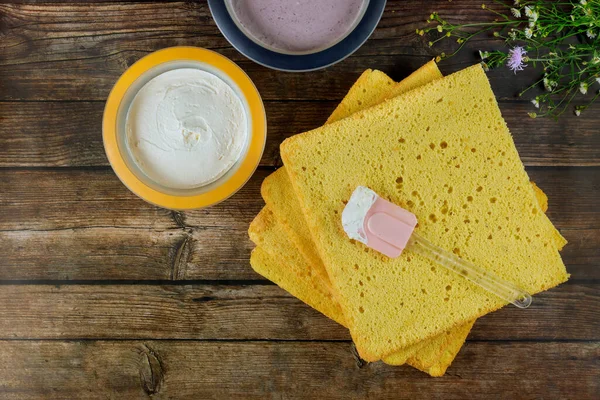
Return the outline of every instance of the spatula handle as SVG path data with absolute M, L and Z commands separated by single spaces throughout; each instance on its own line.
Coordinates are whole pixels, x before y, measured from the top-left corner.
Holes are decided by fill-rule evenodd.
M 515 285 L 496 276 L 488 271 L 486 271 L 467 261 L 450 253 L 435 245 L 413 232 L 406 249 L 417 253 L 435 262 L 440 265 L 449 269 L 468 279 L 474 283 L 495 294 L 504 300 L 520 308 L 528 308 L 532 301 L 532 298 L 530 294 Z

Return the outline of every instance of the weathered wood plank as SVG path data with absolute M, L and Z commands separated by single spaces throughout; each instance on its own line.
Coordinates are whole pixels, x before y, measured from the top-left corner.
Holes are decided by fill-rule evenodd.
M 102 143 L 102 117 L 104 102 L 0 102 L 0 150 L 0 167 L 13 167 L 108 166 Z M 514 137 L 515 142 L 524 163 L 530 166 L 583 166 L 600 165 L 600 136 L 598 132 L 598 116 L 594 113 L 585 113 L 579 118 L 563 118 L 559 120 L 522 118 L 531 104 L 520 102 L 501 102 L 500 106 Z M 330 101 L 298 102 L 270 101 L 266 103 L 267 119 L 269 124 L 267 142 L 261 165 L 268 166 L 280 165 L 279 144 L 287 137 L 319 127 L 335 107 L 336 102 Z
M 561 232 L 568 241 L 568 245 L 561 251 L 561 256 L 567 267 L 568 271 L 571 275 L 571 279 L 580 281 L 600 280 L 600 234 L 599 230 L 575 229 L 569 229 Z
M 209 209 L 183 213 L 176 213 L 147 204 L 128 191 L 109 170 L 94 170 L 22 171 L 0 170 L 0 254 L 0 280 L 71 279 L 165 280 L 199 279 L 208 280 L 263 280 L 249 266 L 250 251 L 254 246 L 248 238 L 247 230 L 251 221 L 263 205 L 260 193 L 260 183 L 271 171 L 259 170 L 247 185 L 229 200 Z
M 0 280 L 10 281 L 19 280 L 250 280 L 264 281 L 249 265 L 250 252 L 254 246 L 248 239 L 247 228 L 232 227 L 228 229 L 213 227 L 214 228 L 192 230 L 172 229 L 157 231 L 148 229 L 110 228 L 68 229 L 52 231 L 28 231 L 0 232 L 2 259 L 0 263 Z
M 591 332 L 600 332 L 600 320 L 597 316 L 600 309 L 600 287 L 596 284 L 572 284 L 568 283 L 540 294 L 535 295 L 533 304 L 527 311 L 519 310 L 514 307 L 507 307 L 478 319 L 470 335 L 470 339 L 485 340 L 502 340 L 511 339 L 520 340 L 524 339 L 531 340 L 550 340 L 557 339 L 563 336 L 540 335 L 531 333 L 537 330 L 536 324 L 541 324 L 544 330 L 552 331 L 556 333 L 563 329 L 569 330 L 568 326 L 572 325 L 574 331 L 580 329 Z M 576 332 L 565 334 L 564 339 L 579 337 Z M 585 305 L 582 309 L 576 304 Z
M 248 261 L 253 245 L 247 237 L 247 227 L 263 205 L 260 195 L 260 183 L 271 171 L 260 169 L 242 190 L 226 202 L 206 210 L 175 213 L 152 206 L 138 199 L 123 186 L 110 170 L 0 170 L 0 280 L 65 280 L 112 279 L 161 280 L 166 279 L 237 280 L 262 279 L 249 268 Z M 530 175 L 550 196 L 549 216 L 570 242 L 563 251 L 563 257 L 574 279 L 585 281 L 600 279 L 600 211 L 594 206 L 600 182 L 600 174 L 595 168 L 559 169 L 531 168 Z
M 428 2 L 389 2 L 381 22 L 373 37 L 354 55 L 343 62 L 326 70 L 302 74 L 282 74 L 262 67 L 246 59 L 229 45 L 214 24 L 205 2 L 153 3 L 121 3 L 117 4 L 88 2 L 79 4 L 0 4 L 0 32 L 4 33 L 0 47 L 3 57 L 0 61 L 0 99 L 57 100 L 104 100 L 117 78 L 127 67 L 147 53 L 169 46 L 190 45 L 215 49 L 239 63 L 256 83 L 263 97 L 268 100 L 291 99 L 340 99 L 361 71 L 367 68 L 376 67 L 390 73 L 393 78 L 400 79 L 442 51 L 449 51 L 450 42 L 432 49 L 426 45 L 430 38 L 417 36 L 414 29 L 423 27 L 429 13 L 436 10 L 457 20 L 473 22 L 492 19 L 491 14 L 481 8 L 481 2 L 476 0 L 462 0 L 460 4 L 440 0 Z M 519 89 L 528 85 L 541 74 L 532 67 L 515 76 L 505 69 L 490 72 L 493 87 L 500 98 L 514 98 Z M 468 45 L 457 57 L 442 64 L 443 71 L 449 73 L 479 61 L 476 50 L 481 49 L 488 50 L 496 48 L 502 44 L 490 36 Z
M 528 168 L 527 171 L 531 180 L 537 183 L 540 188 L 547 194 L 549 201 L 548 217 L 555 223 L 559 230 L 564 228 L 575 229 L 598 229 L 600 225 L 600 213 L 597 206 L 598 202 L 597 198 L 600 191 L 600 170 L 596 168 Z
M 229 229 L 241 228 L 245 229 L 264 204 L 260 194 L 260 186 L 264 178 L 273 170 L 259 169 L 245 186 L 227 201 L 209 209 L 177 213 L 151 205 L 138 198 L 123 185 L 110 168 L 80 170 L 76 169 L 58 169 L 24 170 L 0 169 L 0 230 L 45 230 L 95 227 L 100 228 L 144 228 L 158 230 L 180 228 L 197 228 L 204 229 L 210 227 Z
M 0 294 L 0 339 L 113 339 L 178 339 L 349 340 L 347 331 L 274 285 L 63 285 L 33 285 L 3 285 Z M 566 284 L 546 292 L 536 295 L 533 305 L 525 312 L 510 306 L 479 319 L 471 338 L 485 340 L 600 340 L 600 284 Z
M 44 341 L 22 342 L 0 342 L 0 393 L 4 399 L 57 398 L 78 398 L 95 399 L 118 398 L 137 399 L 158 398 L 197 399 L 220 398 L 258 399 L 271 398 L 302 399 L 310 398 L 329 399 L 364 398 L 464 399 L 571 398 L 576 392 L 578 400 L 595 399 L 600 391 L 600 345 L 596 343 L 513 343 L 468 342 L 444 377 L 433 379 L 409 367 L 392 367 L 381 363 L 357 364 L 349 343 L 287 342 L 250 342 L 146 341 L 108 341 L 76 342 Z
M 94 338 L 219 339 L 349 339 L 346 330 L 332 322 L 274 285 L 227 286 L 207 285 L 70 285 L 56 287 L 51 285 L 4 285 L 0 295 L 4 301 L 1 313 L 3 319 L 0 323 L 0 338 L 7 339 L 61 338 L 66 339 Z

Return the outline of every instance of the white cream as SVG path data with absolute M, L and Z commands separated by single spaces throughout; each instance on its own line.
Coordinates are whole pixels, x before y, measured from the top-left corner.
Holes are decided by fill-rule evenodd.
M 203 186 L 215 181 L 226 173 L 238 160 L 247 140 L 247 118 L 242 102 L 230 86 L 213 74 L 193 68 L 184 68 L 168 71 L 154 78 L 142 87 L 133 100 L 127 115 L 126 124 L 127 146 L 138 167 L 152 180 L 164 186 L 176 189 L 185 189 Z
M 363 186 L 358 186 L 354 191 L 351 196 L 342 213 L 342 221 L 343 229 L 350 238 L 358 241 L 367 244 L 367 238 L 363 228 L 364 228 L 364 220 L 369 210 L 376 200 L 378 196 L 373 190 Z

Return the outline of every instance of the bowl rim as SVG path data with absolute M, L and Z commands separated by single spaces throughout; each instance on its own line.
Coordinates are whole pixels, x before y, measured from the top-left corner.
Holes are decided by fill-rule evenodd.
M 137 196 L 150 203 L 165 208 L 175 210 L 186 210 L 206 208 L 225 200 L 234 194 L 246 184 L 257 168 L 262 157 L 266 141 L 266 115 L 263 102 L 255 85 L 245 72 L 234 62 L 214 51 L 198 47 L 178 46 L 159 50 L 143 57 L 126 70 L 116 82 L 109 95 L 104 109 L 102 130 L 105 153 L 114 172 L 124 185 Z M 250 141 L 245 157 L 239 160 L 240 164 L 236 171 L 218 186 L 204 193 L 189 195 L 175 195 L 162 192 L 146 184 L 128 167 L 120 148 L 117 125 L 120 106 L 129 88 L 149 70 L 159 65 L 175 61 L 193 61 L 207 64 L 225 74 L 236 84 L 247 103 L 251 121 Z
M 259 64 L 272 69 L 288 72 L 308 72 L 326 68 L 343 60 L 348 57 L 361 47 L 368 39 L 376 28 L 384 12 L 387 0 L 370 0 L 362 18 L 353 30 L 343 39 L 327 49 L 314 53 L 297 55 L 275 52 L 259 45 L 240 30 L 230 15 L 224 0 L 208 0 L 210 12 L 218 28 L 230 44 L 243 55 L 249 59 Z

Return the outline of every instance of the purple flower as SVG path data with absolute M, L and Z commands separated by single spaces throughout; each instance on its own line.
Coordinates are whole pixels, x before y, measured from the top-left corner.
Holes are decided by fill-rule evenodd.
M 522 46 L 517 46 L 509 51 L 507 62 L 507 66 L 516 74 L 517 71 L 522 71 L 526 65 L 524 62 L 525 56 L 527 52 Z

